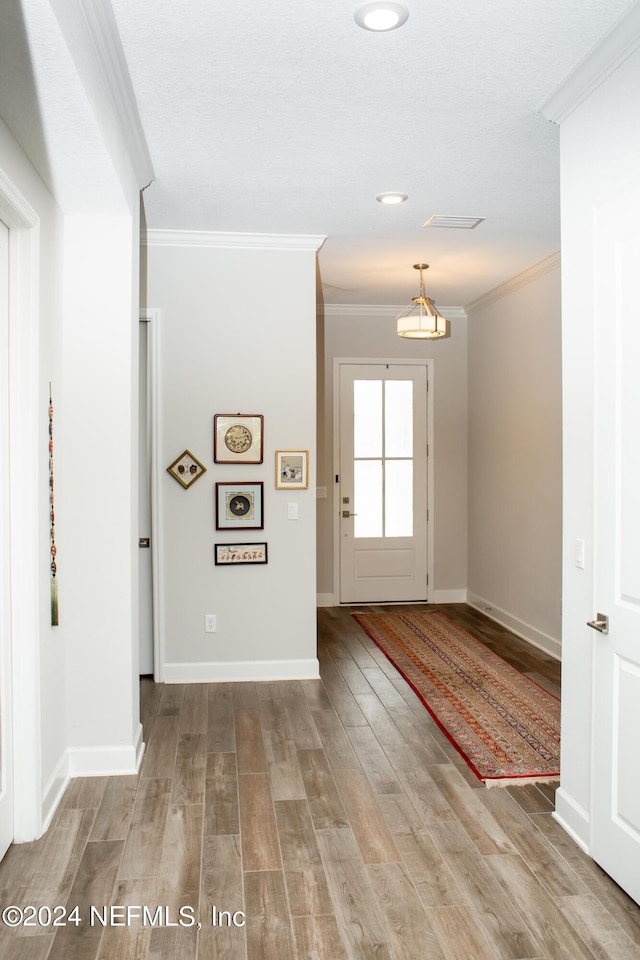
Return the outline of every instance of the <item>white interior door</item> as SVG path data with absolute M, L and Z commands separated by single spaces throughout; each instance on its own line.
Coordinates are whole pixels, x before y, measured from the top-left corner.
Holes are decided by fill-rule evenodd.
M 427 369 L 425 365 L 341 363 L 339 367 L 339 455 L 340 603 L 418 602 L 427 600 Z
M 151 498 L 151 436 L 149 410 L 148 341 L 149 322 L 143 319 L 139 323 L 139 551 L 139 675 L 149 675 L 154 673 L 153 606 L 153 590 L 151 532 L 152 523 Z
M 13 765 L 11 627 L 10 606 L 10 557 L 9 442 L 9 229 L 0 220 L 0 633 L 0 859 L 13 839 Z
M 591 855 L 636 901 L 640 902 L 640 766 L 638 762 L 640 727 L 640 432 L 640 378 L 637 371 L 640 352 L 640 191 L 636 184 L 634 197 L 627 194 L 599 208 L 595 222 L 596 343 L 597 373 L 596 398 L 596 488 L 595 612 L 608 616 L 609 631 L 595 636 L 592 810 L 591 815 Z

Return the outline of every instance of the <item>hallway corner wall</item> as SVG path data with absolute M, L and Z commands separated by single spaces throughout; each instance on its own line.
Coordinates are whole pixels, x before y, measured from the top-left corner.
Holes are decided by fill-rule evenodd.
M 469 557 L 468 602 L 557 658 L 561 656 L 562 445 L 560 264 L 558 255 L 553 255 L 466 307 L 469 317 Z

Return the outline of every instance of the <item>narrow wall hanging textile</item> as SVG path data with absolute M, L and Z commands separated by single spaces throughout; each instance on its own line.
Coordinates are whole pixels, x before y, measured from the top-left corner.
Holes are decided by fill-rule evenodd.
M 50 557 L 51 563 L 50 567 L 51 573 L 50 577 L 51 599 L 51 626 L 59 626 L 59 614 L 57 568 L 57 550 L 55 540 L 55 520 L 54 487 L 53 430 L 53 415 L 52 386 L 49 382 L 49 404 L 48 408 L 49 424 L 49 494 L 50 516 Z

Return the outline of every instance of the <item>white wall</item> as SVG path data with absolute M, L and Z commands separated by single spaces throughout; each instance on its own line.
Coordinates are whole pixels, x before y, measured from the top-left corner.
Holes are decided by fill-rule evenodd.
M 66 636 L 68 754 L 72 774 L 134 772 L 140 754 L 137 619 L 137 358 L 138 343 L 137 268 L 137 205 L 133 212 L 107 217 L 66 216 L 65 225 L 64 318 L 61 331 L 63 358 L 57 421 L 60 589 L 60 613 Z
M 0 215 L 11 226 L 14 239 L 18 234 L 32 241 L 32 261 L 20 264 L 26 274 L 33 269 L 33 300 L 29 302 L 27 291 L 11 289 L 13 297 L 20 292 L 20 301 L 13 304 L 19 315 L 12 317 L 19 343 L 14 343 L 11 392 L 19 406 L 14 407 L 15 442 L 20 446 L 12 452 L 30 467 L 20 487 L 20 496 L 30 498 L 18 506 L 14 502 L 12 553 L 21 566 L 27 592 L 14 597 L 13 630 L 16 669 L 24 671 L 25 686 L 14 685 L 15 722 L 21 724 L 18 750 L 29 751 L 27 759 L 18 752 L 16 759 L 18 788 L 27 790 L 21 804 L 30 811 L 26 819 L 32 823 L 22 826 L 23 808 L 16 811 L 17 835 L 33 836 L 33 820 L 41 821 L 43 794 L 66 748 L 65 686 L 65 630 L 51 627 L 49 580 L 50 549 L 49 538 L 48 441 L 48 385 L 51 380 L 55 391 L 60 385 L 61 358 L 63 214 L 4 123 L 0 120 L 0 172 L 5 190 L 15 194 L 32 209 L 33 223 L 29 227 L 9 211 L 8 199 L 0 200 Z M 31 756 L 36 757 L 36 769 L 30 771 L 28 761 Z M 36 691 L 35 697 L 29 696 L 32 681 Z
M 560 264 L 557 255 L 543 262 L 467 307 L 469 324 L 469 602 L 555 656 L 560 654 L 562 518 L 562 461 Z
M 160 534 L 159 550 L 162 566 L 160 629 L 164 639 L 164 662 L 158 666 L 166 681 L 188 680 L 265 679 L 317 676 L 315 604 L 316 286 L 315 242 L 311 240 L 298 249 L 284 237 L 272 249 L 260 247 L 260 237 L 197 235 L 199 246 L 187 244 L 179 232 L 164 231 L 160 237 L 152 231 L 149 237 L 147 304 L 160 310 L 158 391 L 160 425 L 158 435 Z M 236 412 L 264 415 L 264 462 L 259 465 L 228 465 L 213 463 L 213 415 Z M 215 482 L 263 481 L 264 485 L 264 530 L 216 531 L 214 507 Z M 307 491 L 275 490 L 275 450 L 302 449 L 310 451 L 310 482 Z M 214 567 L 214 543 L 268 542 L 268 565 Z M 208 468 L 190 489 L 184 489 L 165 469 L 187 448 Z M 204 634 L 204 615 L 217 615 L 217 633 Z M 299 520 L 287 520 L 287 504 L 297 503 Z
M 434 406 L 434 443 L 431 453 L 434 459 L 434 516 L 430 518 L 434 528 L 434 562 L 433 599 L 444 601 L 464 601 L 467 578 L 467 321 L 462 311 L 455 311 L 451 323 L 451 338 L 436 342 L 409 342 L 396 335 L 392 307 L 387 317 L 374 307 L 368 315 L 365 306 L 350 311 L 346 307 L 340 315 L 337 308 L 327 309 L 325 317 L 325 373 L 324 396 L 325 409 L 322 460 L 325 470 L 316 483 L 327 488 L 327 499 L 318 501 L 320 547 L 319 552 L 318 593 L 327 603 L 334 600 L 333 539 L 333 357 L 362 357 L 418 359 L 434 358 L 434 375 L 429 397 Z
M 594 315 L 594 227 L 600 202 L 618 192 L 621 197 L 637 198 L 640 160 L 640 126 L 638 122 L 637 91 L 640 85 L 640 6 L 636 3 L 613 31 L 548 101 L 544 113 L 561 125 L 561 170 L 562 224 L 564 472 L 563 643 L 563 694 L 561 782 L 555 805 L 562 823 L 588 849 L 591 800 L 592 679 L 594 646 L 598 637 L 586 625 L 596 611 L 593 568 L 594 544 L 594 389 L 597 360 L 593 349 L 595 325 L 603 319 Z M 586 540 L 586 562 L 583 570 L 575 566 L 574 547 L 576 539 Z
M 0 125 L 0 176 L 5 194 L 18 194 L 26 215 L 11 222 L 12 236 L 31 240 L 14 285 L 27 288 L 13 313 L 16 335 L 11 365 L 14 448 L 11 469 L 20 481 L 12 505 L 12 557 L 20 581 L 12 612 L 15 704 L 16 840 L 31 840 L 48 824 L 70 775 L 135 772 L 142 753 L 137 662 L 137 378 L 139 190 L 152 176 L 134 102 L 126 99 L 128 77 L 116 31 L 75 8 L 59 23 L 49 4 L 26 0 L 16 6 L 0 36 L 1 109 L 8 126 Z M 48 383 L 53 387 L 56 522 L 60 625 L 51 628 L 48 460 Z

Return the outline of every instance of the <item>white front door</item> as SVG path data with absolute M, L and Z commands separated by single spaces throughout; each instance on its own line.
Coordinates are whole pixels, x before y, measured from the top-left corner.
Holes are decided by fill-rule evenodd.
M 418 602 L 427 600 L 427 367 L 423 364 L 339 363 L 339 523 L 340 603 Z
M 640 353 L 640 193 L 636 187 L 634 200 L 627 194 L 598 208 L 595 220 L 596 366 L 596 478 L 595 621 L 597 612 L 608 617 L 608 633 L 595 633 L 592 808 L 591 815 L 591 855 L 636 901 L 640 902 L 640 639 L 640 379 L 638 372 Z
M 10 552 L 9 449 L 9 229 L 0 220 L 0 859 L 13 839 L 13 775 L 12 689 L 10 591 Z

